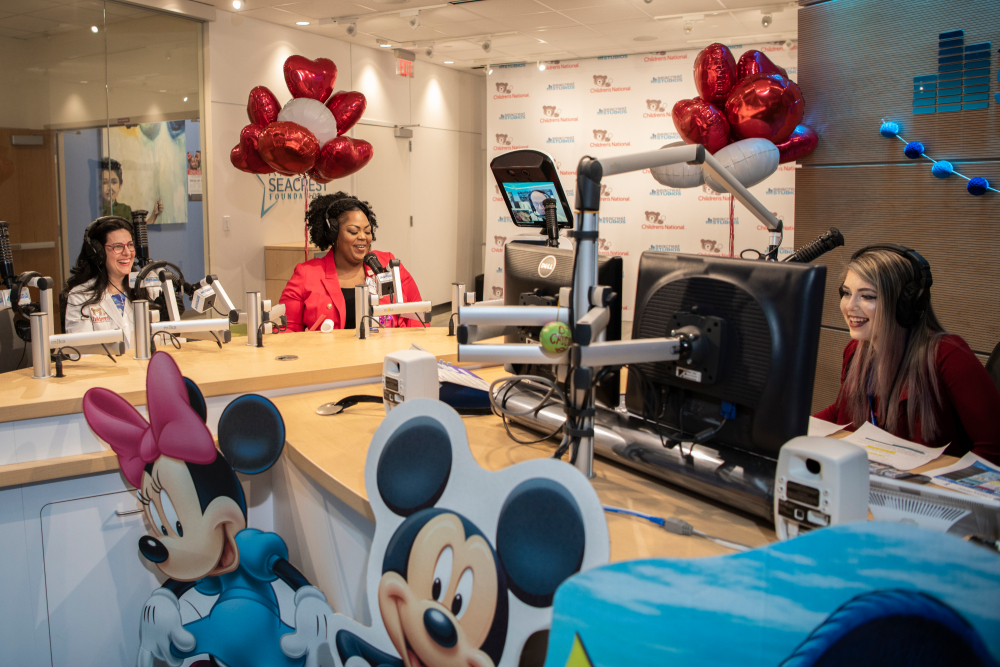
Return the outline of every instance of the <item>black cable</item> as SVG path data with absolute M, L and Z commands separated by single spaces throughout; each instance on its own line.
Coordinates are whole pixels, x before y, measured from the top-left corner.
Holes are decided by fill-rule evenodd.
M 740 254 L 740 258 L 745 259 L 744 254 L 747 252 L 753 252 L 757 253 L 756 259 L 760 260 L 766 258 L 766 254 L 752 248 L 748 249 L 744 249 Z M 783 239 L 784 225 L 782 226 L 777 247 L 779 250 Z
M 17 366 L 17 369 L 20 369 L 25 357 L 26 351 L 29 347 L 29 343 L 25 342 L 25 343 L 22 349 L 22 354 Z
M 112 363 L 117 363 L 117 362 L 114 358 L 114 357 L 110 352 L 107 347 L 105 343 L 101 343 L 102 348 L 105 350 L 106 356 L 107 356 L 114 362 Z
M 180 350 L 181 346 L 178 336 L 172 332 L 164 331 L 159 331 L 152 334 L 150 338 L 150 342 L 153 353 L 156 351 L 155 339 L 159 335 L 166 335 L 175 349 Z

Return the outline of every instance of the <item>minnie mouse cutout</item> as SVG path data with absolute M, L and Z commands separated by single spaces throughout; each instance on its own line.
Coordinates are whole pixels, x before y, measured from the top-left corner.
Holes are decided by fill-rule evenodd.
M 363 93 L 340 91 L 332 95 L 338 69 L 331 60 L 324 58 L 313 60 L 295 54 L 286 60 L 283 67 L 285 81 L 293 98 L 282 108 L 275 95 L 264 86 L 257 86 L 250 91 L 247 110 L 251 122 L 241 130 L 240 141 L 231 151 L 231 163 L 246 173 L 265 174 L 275 171 L 287 176 L 305 174 L 317 182 L 324 183 L 353 174 L 366 166 L 373 156 L 373 147 L 366 141 L 343 136 L 362 116 L 367 105 Z
M 567 463 L 550 459 L 523 462 L 497 472 L 486 471 L 473 459 L 462 418 L 443 402 L 419 398 L 396 407 L 382 422 L 369 449 L 365 471 L 365 486 L 376 520 L 366 582 L 373 626 L 368 628 L 338 614 L 331 625 L 331 656 L 340 667 L 380 666 L 389 667 L 516 667 L 525 653 L 544 652 L 556 589 L 570 576 L 609 561 L 608 527 L 592 484 Z
M 83 412 L 92 430 L 116 451 L 123 476 L 136 487 L 150 533 L 139 540 L 139 552 L 170 579 L 149 597 L 141 613 L 139 667 L 152 667 L 155 658 L 177 667 L 186 659 L 206 654 L 214 664 L 268 667 L 299 667 L 317 664 L 317 651 L 328 643 L 325 628 L 334 615 L 324 596 L 289 563 L 287 547 L 279 535 L 248 528 L 246 498 L 236 473 L 258 474 L 271 467 L 283 450 L 285 429 L 280 413 L 270 401 L 257 395 L 244 395 L 228 405 L 219 420 L 217 451 L 206 424 L 206 404 L 196 384 L 183 377 L 171 356 L 159 351 L 152 356 L 147 373 L 148 422 L 120 396 L 104 388 L 89 389 L 83 400 Z M 209 614 L 190 623 L 182 624 L 179 598 L 191 588 L 206 596 L 218 596 Z M 281 621 L 278 601 L 270 582 L 280 579 L 295 591 L 294 629 Z

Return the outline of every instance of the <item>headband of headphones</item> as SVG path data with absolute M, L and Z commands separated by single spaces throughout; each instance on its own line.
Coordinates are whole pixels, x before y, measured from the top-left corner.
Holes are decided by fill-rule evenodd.
M 342 214 L 350 210 L 360 210 L 370 222 L 371 220 L 371 210 L 368 202 L 360 200 L 352 196 L 347 196 L 334 201 L 327 206 L 325 213 L 325 218 L 328 226 L 331 226 L 331 219 L 337 219 Z
M 933 283 L 933 279 L 929 264 L 920 254 L 913 250 L 897 244 L 884 243 L 865 246 L 852 255 L 851 262 L 865 253 L 874 250 L 885 250 L 900 255 L 911 263 L 914 273 L 914 278 L 905 284 L 897 300 L 896 313 L 897 322 L 902 326 L 908 328 L 916 324 L 927 308 L 930 300 L 929 290 Z

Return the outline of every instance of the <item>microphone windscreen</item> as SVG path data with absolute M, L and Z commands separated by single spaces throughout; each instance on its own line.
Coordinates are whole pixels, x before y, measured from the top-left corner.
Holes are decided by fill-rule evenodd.
M 385 268 L 380 263 L 374 252 L 368 252 L 364 258 L 363 263 L 373 270 L 374 274 L 380 274 L 385 272 Z

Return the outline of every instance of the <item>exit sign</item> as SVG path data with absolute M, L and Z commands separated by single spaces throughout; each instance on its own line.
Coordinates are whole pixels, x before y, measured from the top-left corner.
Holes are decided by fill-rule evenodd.
M 400 58 L 397 58 L 397 65 L 396 70 L 398 75 L 405 77 L 414 78 L 414 62 Z

